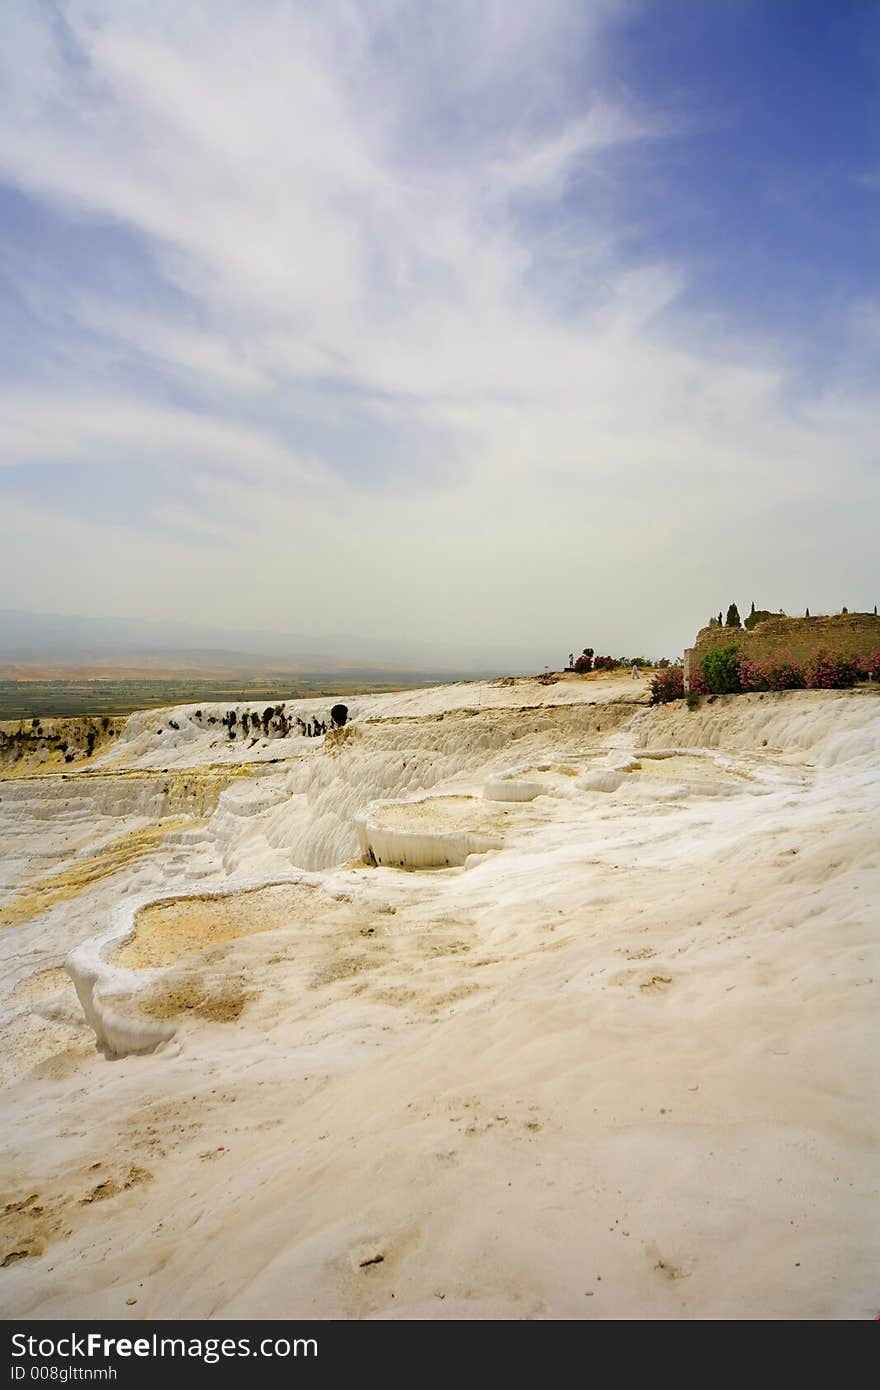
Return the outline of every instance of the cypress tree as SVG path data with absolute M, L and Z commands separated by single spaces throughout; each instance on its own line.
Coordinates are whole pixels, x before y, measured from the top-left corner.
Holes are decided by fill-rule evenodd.
M 726 626 L 732 628 L 740 628 L 742 625 L 736 604 L 732 603 L 729 607 L 726 620 Z

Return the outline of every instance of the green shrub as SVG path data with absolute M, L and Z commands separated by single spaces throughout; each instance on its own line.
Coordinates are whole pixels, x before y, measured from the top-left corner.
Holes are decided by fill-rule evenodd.
M 758 610 L 752 612 L 746 620 L 744 625 L 746 629 L 751 630 L 760 623 L 774 616 L 769 610 Z
M 738 649 L 733 644 L 724 648 L 716 649 L 705 654 L 701 661 L 701 672 L 710 692 L 716 694 L 740 693 L 741 689 Z
M 692 711 L 699 708 L 701 699 L 699 692 L 692 689 L 687 691 L 686 699 L 686 703 L 688 710 Z

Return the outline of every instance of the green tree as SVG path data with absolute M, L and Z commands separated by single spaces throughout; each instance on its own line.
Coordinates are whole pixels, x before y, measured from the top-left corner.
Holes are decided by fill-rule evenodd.
M 726 626 L 730 628 L 740 628 L 742 625 L 736 604 L 732 603 L 728 608 L 726 620 Z

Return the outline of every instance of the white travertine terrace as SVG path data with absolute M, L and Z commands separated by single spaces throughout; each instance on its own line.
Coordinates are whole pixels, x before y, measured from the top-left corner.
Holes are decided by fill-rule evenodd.
M 224 739 L 222 706 L 141 712 L 86 772 L 0 779 L 0 1082 L 5 1116 L 0 1258 L 7 1317 L 722 1318 L 874 1317 L 880 1237 L 877 1214 L 880 843 L 880 702 L 876 691 L 767 693 L 649 709 L 645 685 L 623 677 L 465 684 L 349 700 L 351 727 L 326 738 Z M 188 934 L 163 904 L 223 902 L 223 932 L 207 910 Z M 287 716 L 326 716 L 330 701 L 286 702 Z M 398 868 L 363 862 L 359 825 L 372 852 Z M 520 782 L 540 789 L 526 801 L 503 799 Z
M 465 865 L 469 857 L 502 848 L 501 835 L 480 827 L 479 809 L 482 804 L 474 798 L 458 817 L 448 812 L 451 799 L 425 797 L 408 801 L 373 802 L 356 820 L 362 854 L 377 865 L 415 869 L 435 868 Z M 454 798 L 455 803 L 464 802 L 464 798 Z
M 483 794 L 486 799 L 500 801 L 525 802 L 532 800 L 544 790 L 541 784 L 521 775 L 519 770 L 513 770 L 495 774 L 489 777 L 484 784 Z

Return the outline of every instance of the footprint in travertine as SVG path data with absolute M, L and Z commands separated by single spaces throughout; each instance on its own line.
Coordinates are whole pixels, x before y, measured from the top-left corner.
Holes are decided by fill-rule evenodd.
M 686 1279 L 691 1276 L 692 1270 L 680 1261 L 671 1259 L 668 1255 L 662 1254 L 656 1244 L 649 1242 L 644 1245 L 645 1253 L 652 1262 L 655 1272 L 662 1277 L 671 1281 Z
M 316 988 L 352 978 L 366 971 L 375 970 L 381 962 L 370 956 L 362 954 L 339 954 L 326 960 L 312 976 L 309 986 Z
M 159 979 L 137 996 L 137 1011 L 150 1018 L 165 1021 L 188 1015 L 194 1016 L 206 1022 L 234 1022 L 239 1018 L 251 995 L 240 979 L 230 979 L 221 974 L 209 974 L 192 970 L 174 971 Z
M 22 1196 L 0 1199 L 0 1268 L 8 1268 L 23 1259 L 41 1256 L 53 1240 L 69 1236 L 94 1204 L 111 1199 L 152 1180 L 152 1173 L 135 1164 L 115 1169 L 97 1161 L 90 1168 L 49 1185 L 46 1191 L 31 1191 Z
M 119 1180 L 111 1176 L 101 1180 L 95 1186 L 79 1199 L 79 1205 L 84 1206 L 116 1196 L 122 1191 L 126 1190 L 152 1180 L 152 1174 L 138 1165 L 133 1165 L 123 1177 Z
M 356 820 L 362 855 L 367 861 L 378 865 L 414 869 L 463 866 L 470 855 L 484 853 L 502 848 L 502 832 L 506 818 L 515 807 L 503 810 L 482 799 L 463 795 L 451 795 L 404 801 L 380 801 L 372 803 Z
M 456 1126 L 462 1135 L 471 1139 L 484 1136 L 493 1130 L 507 1135 L 512 1141 L 533 1137 L 543 1130 L 544 1126 L 537 1106 L 530 1105 L 525 1111 L 520 1101 L 492 1106 L 477 1098 L 471 1099 L 465 1098 L 450 1103 L 449 1122 Z
M 19 1199 L 6 1202 L 0 1212 L 0 1267 L 5 1268 L 25 1258 L 42 1254 L 45 1250 L 49 1235 L 50 1223 L 45 1219 L 46 1209 L 38 1191 Z
M 643 992 L 655 992 L 664 990 L 673 983 L 672 978 L 655 974 L 648 979 L 642 981 L 639 985 L 639 989 Z
M 612 983 L 618 986 L 637 986 L 640 992 L 647 993 L 661 992 L 669 988 L 673 983 L 673 978 L 657 973 L 648 975 L 638 970 L 623 970 L 614 977 Z M 642 957 L 636 956 L 630 958 L 637 959 Z
M 343 1246 L 334 1262 L 340 1278 L 340 1290 L 346 1306 L 346 1316 L 353 1318 L 364 1317 L 383 1308 L 394 1309 L 394 1289 L 406 1261 L 421 1245 L 420 1233 L 415 1229 L 402 1229 L 393 1233 L 360 1235 L 346 1250 Z
M 382 1242 L 365 1242 L 360 1244 L 351 1252 L 350 1259 L 352 1268 L 362 1270 L 369 1270 L 385 1263 L 385 1255 Z

